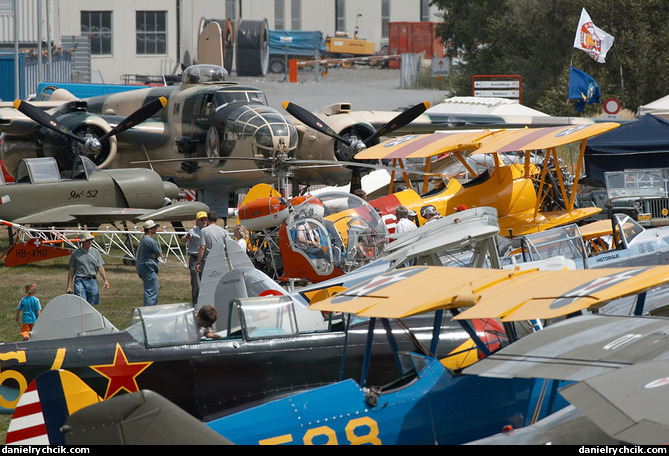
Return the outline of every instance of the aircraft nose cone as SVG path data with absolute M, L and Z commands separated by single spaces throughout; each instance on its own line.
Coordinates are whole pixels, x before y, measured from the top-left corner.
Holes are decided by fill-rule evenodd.
M 179 194 L 179 187 L 175 184 L 171 182 L 165 181 L 163 181 L 164 190 L 166 198 L 173 199 L 177 198 Z

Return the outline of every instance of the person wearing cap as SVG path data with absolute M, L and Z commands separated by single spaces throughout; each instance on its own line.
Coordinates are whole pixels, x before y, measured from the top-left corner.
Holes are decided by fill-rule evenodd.
M 397 221 L 395 229 L 395 233 L 398 234 L 404 233 L 415 230 L 418 227 L 412 221 L 408 219 L 409 213 L 409 209 L 401 204 L 395 209 L 395 213 Z
M 421 208 L 421 216 L 425 219 L 425 223 L 439 219 L 441 216 L 437 210 L 433 205 L 428 205 Z
M 158 243 L 153 237 L 157 231 L 158 225 L 152 220 L 144 222 L 144 234 L 140 240 L 137 252 L 137 260 L 136 269 L 139 276 L 142 280 L 144 289 L 143 306 L 153 306 L 157 304 L 158 298 L 159 286 L 157 277 L 159 270 L 159 261 L 162 255 L 160 247 Z
M 104 266 L 104 262 L 98 250 L 92 248 L 92 242 L 94 238 L 91 232 L 85 231 L 81 240 L 80 247 L 71 254 L 67 282 L 66 293 L 70 294 L 72 293 L 83 298 L 91 305 L 98 305 L 100 302 L 100 294 L 97 279 L 98 272 L 103 280 L 103 289 L 108 290 L 110 286 Z
M 197 271 L 197 262 L 199 247 L 202 235 L 201 230 L 208 224 L 207 212 L 201 211 L 196 214 L 195 226 L 188 231 L 185 235 L 181 237 L 182 241 L 187 243 L 187 253 L 189 257 L 189 267 L 192 295 L 192 305 L 196 306 L 199 292 L 201 273 Z
M 198 272 L 201 274 L 204 268 L 204 263 L 213 245 L 223 243 L 229 236 L 228 231 L 217 224 L 218 216 L 216 211 L 211 211 L 207 214 L 208 220 L 208 225 L 201 230 L 202 236 L 199 247 L 196 267 Z
M 35 295 L 37 288 L 37 283 L 30 283 L 25 285 L 25 296 L 21 299 L 16 312 L 15 319 L 18 323 L 21 312 L 23 313 L 22 320 L 22 324 L 20 329 L 20 333 L 23 341 L 29 340 L 30 332 L 41 312 L 41 308 L 39 300 Z

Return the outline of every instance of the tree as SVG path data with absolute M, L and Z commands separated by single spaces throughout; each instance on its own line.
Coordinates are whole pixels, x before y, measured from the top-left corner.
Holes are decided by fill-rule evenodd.
M 518 74 L 523 80 L 522 103 L 553 115 L 576 115 L 572 105 L 567 99 L 570 64 L 591 75 L 601 87 L 602 99 L 613 97 L 620 99 L 624 107 L 635 111 L 641 105 L 666 95 L 669 88 L 669 49 L 658 44 L 669 38 L 669 26 L 665 19 L 669 12 L 669 2 L 662 0 L 649 0 L 642 2 L 627 0 L 590 0 L 586 8 L 595 25 L 614 36 L 615 41 L 604 64 L 597 63 L 582 51 L 573 48 L 575 33 L 583 4 L 574 0 L 489 0 L 479 1 L 457 0 L 433 0 L 432 4 L 438 6 L 444 19 L 436 31 L 445 43 L 449 43 L 448 55 L 461 57 L 464 62 L 452 81 L 456 94 L 466 95 L 471 93 L 471 77 L 476 74 Z M 601 109 L 601 105 L 589 105 L 583 115 L 590 115 Z

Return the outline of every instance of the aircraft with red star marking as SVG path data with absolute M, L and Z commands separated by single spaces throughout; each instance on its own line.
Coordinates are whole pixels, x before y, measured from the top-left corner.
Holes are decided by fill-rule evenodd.
M 0 344 L 0 406 L 8 413 L 14 409 L 29 384 L 45 371 L 63 369 L 73 373 L 105 400 L 141 390 L 151 390 L 165 397 L 196 418 L 206 421 L 284 395 L 337 381 L 341 375 L 356 376 L 363 363 L 367 335 L 365 321 L 356 322 L 346 334 L 344 316 L 309 310 L 307 298 L 299 300 L 255 268 L 237 242 L 228 239 L 225 250 L 218 244 L 209 254 L 203 275 L 198 306 L 211 301 L 218 309 L 218 320 L 213 327 L 220 339 L 202 339 L 192 303 L 167 304 L 132 309 L 131 326 L 124 330 L 118 330 L 82 298 L 74 295 L 61 295 L 45 305 L 28 341 Z M 462 367 L 484 355 L 458 323 L 446 317 L 440 325 L 444 339 L 437 354 Z M 399 348 L 430 353 L 429 341 L 432 337 L 433 315 L 427 315 L 391 323 Z M 397 367 L 390 341 L 375 342 L 375 352 L 379 354 L 370 377 L 379 382 L 387 382 L 396 377 Z M 492 347 L 503 346 L 508 340 L 501 324 L 481 320 L 475 323 L 477 333 Z M 346 368 L 340 373 L 344 340 L 348 339 Z M 238 299 L 224 298 L 219 295 L 221 289 Z M 227 309 L 220 302 L 231 302 Z M 229 261 L 236 267 L 226 269 Z

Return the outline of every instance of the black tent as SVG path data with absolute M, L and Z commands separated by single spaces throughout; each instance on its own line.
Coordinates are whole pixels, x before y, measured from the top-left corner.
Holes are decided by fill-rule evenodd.
M 604 173 L 610 171 L 621 171 L 627 169 L 662 168 L 669 168 L 669 121 L 651 114 L 647 114 L 640 117 L 638 121 L 627 122 L 615 129 L 590 139 L 587 143 L 584 156 L 586 177 L 604 181 Z

